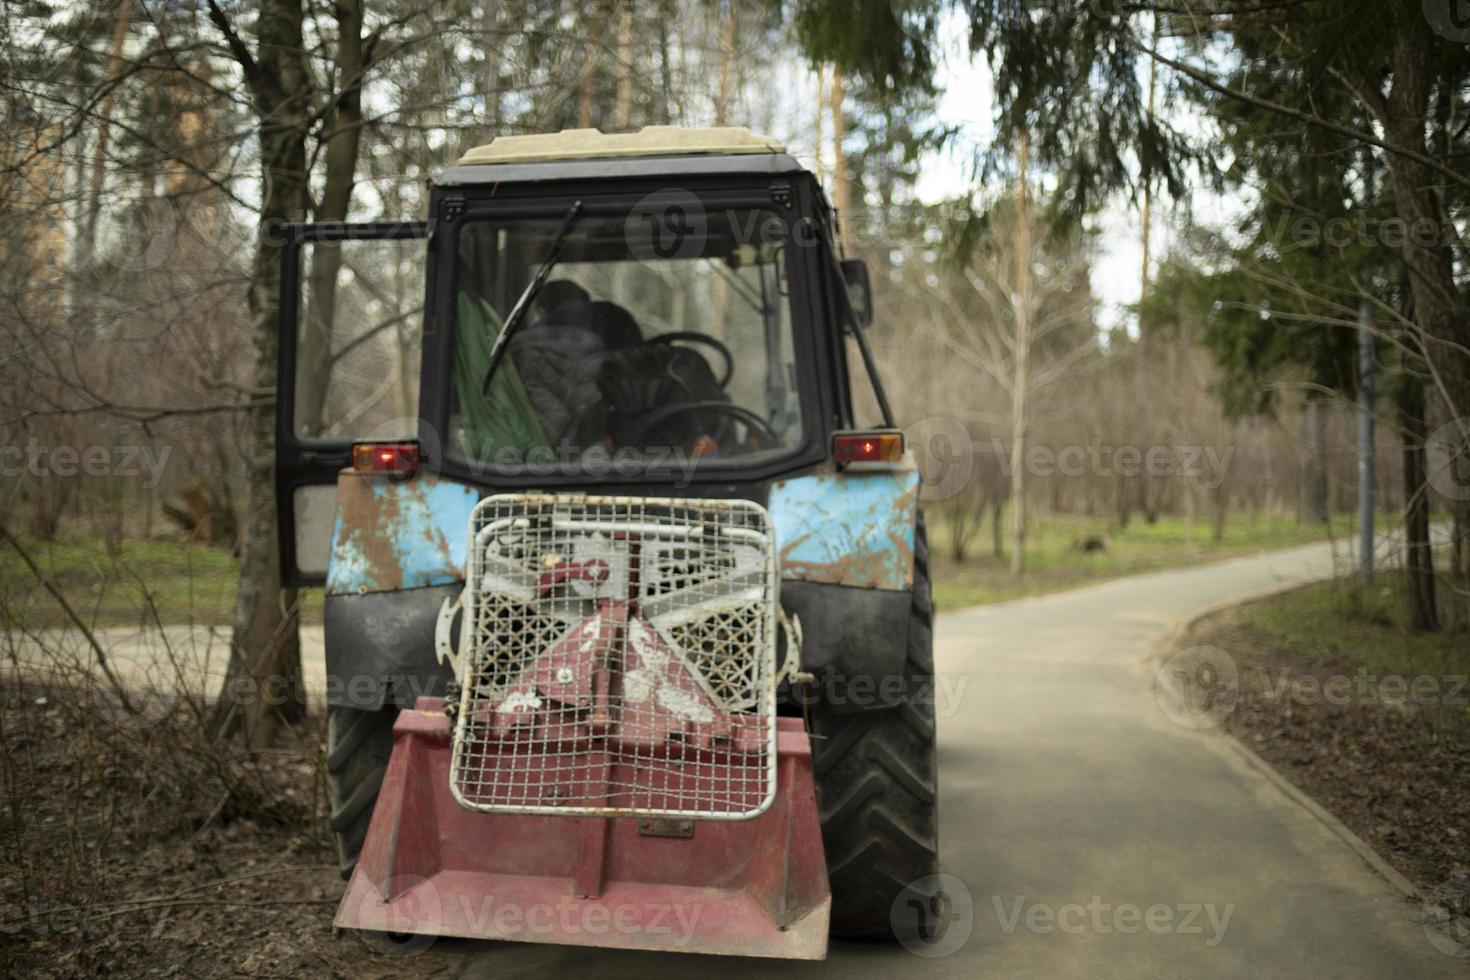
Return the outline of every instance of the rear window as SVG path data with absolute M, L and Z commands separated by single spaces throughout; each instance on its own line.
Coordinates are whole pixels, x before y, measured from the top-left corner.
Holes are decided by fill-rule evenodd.
M 574 469 L 613 465 L 695 467 L 721 461 L 751 462 L 787 454 L 804 440 L 786 268 L 787 228 L 778 215 L 757 208 L 701 214 L 696 227 L 640 220 L 640 216 L 582 216 L 567 232 L 560 257 L 508 343 L 506 355 L 486 383 L 490 352 L 507 317 L 551 250 L 563 218 L 467 222 L 460 232 L 455 297 L 455 335 L 449 439 L 452 452 L 486 468 L 549 464 Z

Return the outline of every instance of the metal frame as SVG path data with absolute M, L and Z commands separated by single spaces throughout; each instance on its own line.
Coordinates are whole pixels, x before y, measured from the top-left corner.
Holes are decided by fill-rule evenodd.
M 277 230 L 284 240 L 282 244 L 277 324 L 278 338 L 275 435 L 276 471 L 275 476 L 278 546 L 282 584 L 289 585 L 318 585 L 324 583 L 325 575 L 304 575 L 297 572 L 293 510 L 294 491 L 304 486 L 329 486 L 336 483 L 339 471 L 351 464 L 351 440 L 303 439 L 294 432 L 295 384 L 302 275 L 300 256 L 302 247 L 309 242 L 364 240 L 429 240 L 432 230 L 430 222 L 401 222 L 286 224 Z M 425 298 L 433 296 L 434 262 L 426 260 Z M 432 310 L 425 304 L 426 323 Z
M 470 546 L 458 658 L 459 704 L 454 726 L 450 784 L 455 800 L 468 809 L 507 814 L 746 820 L 767 810 L 776 792 L 776 655 L 779 599 L 774 530 L 765 509 L 751 501 L 544 494 L 500 494 L 481 500 L 470 520 Z M 750 673 L 748 697 L 732 698 L 728 672 L 718 679 L 678 641 L 732 610 L 754 609 L 760 620 L 751 650 L 740 636 L 706 659 L 745 657 Z M 534 804 L 525 800 L 533 791 L 570 786 L 626 798 L 626 805 Z M 499 645 L 481 617 L 515 607 L 541 622 L 538 632 L 517 621 L 515 636 Z M 600 580 L 576 583 L 573 598 L 551 598 L 534 583 L 600 563 Z M 507 531 L 520 532 L 513 544 L 547 547 L 532 564 L 491 556 L 492 539 Z M 465 790 L 470 776 L 497 768 L 491 798 Z M 670 579 L 653 574 L 649 554 L 666 555 L 681 550 Z M 729 575 L 700 575 L 698 562 L 709 556 L 731 559 Z M 717 553 L 684 542 L 712 533 L 726 549 Z M 592 664 L 607 663 L 606 687 L 593 694 Z M 584 746 L 601 717 L 607 735 L 596 750 Z M 622 635 L 609 635 L 612 608 L 622 605 Z M 722 752 L 708 735 L 723 723 L 729 748 Z M 742 572 L 738 557 L 753 550 L 759 563 Z M 702 739 L 695 764 L 677 754 Z M 660 727 L 667 714 L 684 719 L 683 729 Z M 668 679 L 699 682 L 700 690 L 677 689 Z M 653 805 L 656 799 L 688 800 L 702 805 Z M 491 744 L 526 748 L 522 753 L 490 751 Z M 648 783 L 613 781 L 614 772 Z M 642 695 L 629 695 L 637 673 Z M 747 757 L 755 751 L 755 763 L 721 761 Z M 728 638 L 727 619 L 714 628 Z M 500 730 L 494 739 L 481 736 L 487 728 Z M 659 610 L 661 593 L 671 604 Z
M 670 181 L 610 181 L 602 179 L 579 186 L 574 180 L 554 187 L 530 184 L 436 187 L 431 206 L 436 217 L 435 248 L 447 268 L 437 281 L 437 295 L 432 298 L 437 330 L 425 336 L 422 390 L 446 392 L 453 388 L 455 298 L 457 271 L 453 266 L 463 224 L 477 220 L 559 217 L 573 201 L 582 200 L 586 215 L 622 213 L 646 195 L 670 189 Z M 825 462 L 831 430 L 842 427 L 840 400 L 830 398 L 829 365 L 835 363 L 826 336 L 841 327 L 827 292 L 831 287 L 817 247 L 788 250 L 787 276 L 810 287 L 793 293 L 790 310 L 797 362 L 797 380 L 805 425 L 803 443 L 784 456 L 754 464 L 737 461 L 702 465 L 694 471 L 686 491 L 693 495 L 732 496 L 732 484 L 763 484 L 770 479 Z M 815 216 L 790 183 L 739 175 L 682 181 L 677 186 L 696 195 L 710 207 L 762 207 L 782 216 L 789 226 Z M 482 485 L 492 480 L 497 487 L 532 489 L 546 486 L 549 479 L 544 467 L 497 468 L 492 473 L 440 446 L 436 455 L 426 455 L 426 464 L 448 477 Z M 552 484 L 587 491 L 627 492 L 640 485 L 667 487 L 680 473 L 651 469 L 639 479 L 594 479 L 571 468 L 549 477 Z M 425 421 L 438 432 L 447 432 L 450 410 L 447 397 L 422 404 Z M 751 495 L 743 486 L 737 495 Z M 840 335 L 834 340 L 840 353 Z

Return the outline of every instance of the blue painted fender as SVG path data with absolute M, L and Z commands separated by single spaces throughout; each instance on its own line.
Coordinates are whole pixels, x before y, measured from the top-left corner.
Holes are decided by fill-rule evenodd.
M 342 472 L 337 483 L 336 517 L 326 580 L 326 595 L 355 595 L 406 590 L 463 581 L 469 517 L 481 495 L 472 487 L 426 475 L 405 481 L 395 481 L 382 476 Z
M 771 484 L 768 506 L 775 529 L 782 579 L 901 591 L 912 589 L 915 533 L 918 510 L 919 472 L 913 467 L 892 470 L 845 471 L 807 475 Z

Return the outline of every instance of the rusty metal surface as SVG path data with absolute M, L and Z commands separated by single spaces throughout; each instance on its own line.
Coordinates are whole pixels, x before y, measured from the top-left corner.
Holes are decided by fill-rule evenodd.
M 748 819 L 768 807 L 775 791 L 776 572 L 773 535 L 765 509 L 752 501 L 532 493 L 493 495 L 475 506 L 459 658 L 461 691 L 451 781 L 457 801 L 469 808 L 506 813 Z
M 392 591 L 453 583 L 463 579 L 468 518 L 480 494 L 472 487 L 426 475 L 402 482 L 379 475 L 362 475 L 345 472 L 338 479 L 335 523 L 325 589 L 328 595 L 357 594 Z
M 826 955 L 830 899 L 812 776 L 810 745 L 799 719 L 779 718 L 777 802 L 763 814 L 749 821 L 696 821 L 693 836 L 649 836 L 635 819 L 482 813 L 457 806 L 449 788 L 450 722 L 438 700 L 422 699 L 416 710 L 401 712 L 395 727 L 395 744 L 362 854 L 335 918 L 339 927 L 398 933 L 747 956 L 820 959 Z
M 919 473 L 914 469 L 814 474 L 772 484 L 768 505 L 776 530 L 781 578 L 888 590 L 906 590 L 912 586 L 914 541 Z
M 684 838 L 692 838 L 694 834 L 694 821 L 690 819 L 653 818 L 640 820 L 638 825 L 639 833 L 645 836 Z

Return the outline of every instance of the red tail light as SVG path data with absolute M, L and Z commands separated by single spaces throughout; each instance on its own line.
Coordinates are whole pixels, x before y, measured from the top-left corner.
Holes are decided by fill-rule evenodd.
M 904 451 L 903 433 L 893 430 L 864 432 L 842 432 L 834 435 L 832 446 L 834 460 L 839 464 L 858 463 L 897 462 L 902 459 Z
M 352 467 L 355 472 L 377 474 L 406 478 L 415 474 L 419 464 L 419 445 L 415 442 L 399 442 L 395 443 L 359 443 L 352 446 Z

